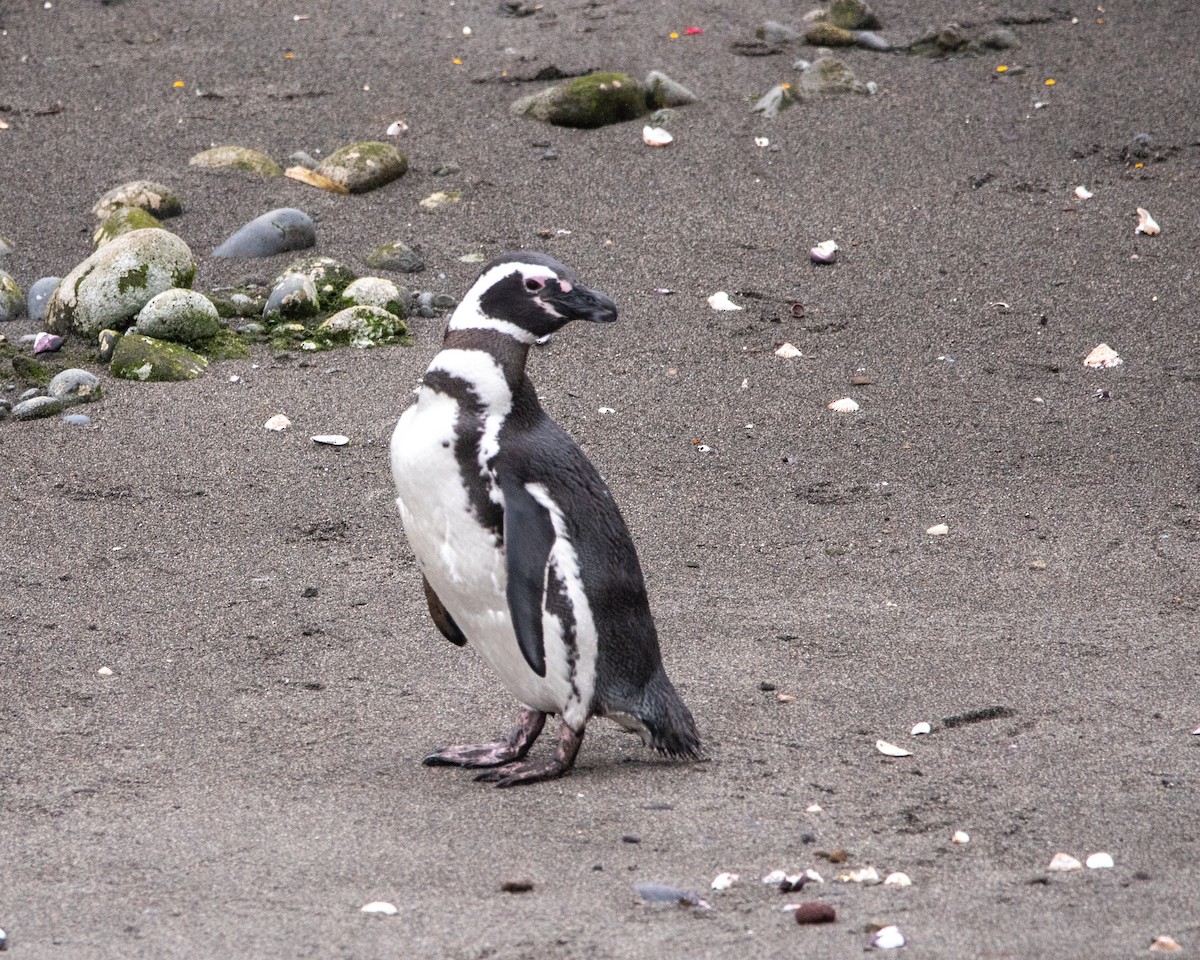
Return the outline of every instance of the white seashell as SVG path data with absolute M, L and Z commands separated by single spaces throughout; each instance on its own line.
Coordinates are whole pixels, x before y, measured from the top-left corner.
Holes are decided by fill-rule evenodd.
M 810 249 L 810 258 L 813 262 L 821 264 L 831 264 L 835 262 L 837 256 L 838 246 L 833 240 L 828 240 L 820 243 Z
M 662 147 L 668 145 L 673 142 L 674 138 L 667 130 L 659 127 L 652 127 L 647 125 L 643 127 L 642 136 L 645 144 L 652 147 Z
M 394 905 L 388 902 L 382 901 L 375 901 L 366 904 L 361 907 L 361 912 L 371 914 L 377 914 L 387 916 L 397 915 L 399 909 Z
M 1192 735 L 1200 735 L 1200 727 L 1198 727 L 1192 731 Z
M 1062 852 L 1057 852 L 1052 859 L 1046 868 L 1050 872 L 1067 872 L 1079 870 L 1083 868 L 1083 864 L 1077 859 L 1069 854 Z
M 883 883 L 885 886 L 900 887 L 907 887 L 911 886 L 913 882 L 907 874 L 898 871 L 890 874 L 884 879 Z
M 971 838 L 967 832 L 958 829 L 951 837 L 951 842 L 957 845 L 964 845 L 969 843 Z
M 1145 208 L 1137 207 L 1138 223 L 1135 229 L 1135 233 L 1141 233 L 1149 236 L 1158 235 L 1161 231 L 1160 226 Z
M 112 669 L 106 666 L 102 666 L 97 670 L 97 674 L 102 677 L 108 677 L 113 675 Z
M 781 869 L 777 869 L 770 872 L 761 878 L 764 885 L 777 885 L 787 878 L 787 872 Z
M 811 882 L 819 883 L 823 884 L 825 882 L 822 876 L 814 869 L 809 868 L 804 871 L 804 876 Z
M 471 37 L 473 32 L 472 28 L 468 26 L 464 26 L 462 29 L 462 35 L 465 37 Z
M 817 803 L 813 803 L 806 807 L 805 812 L 810 813 L 818 813 L 823 812 L 823 808 Z
M 803 356 L 802 351 L 789 342 L 786 342 L 774 351 L 776 356 L 787 359 L 791 359 L 798 358 Z
M 879 884 L 883 881 L 876 868 L 872 866 L 869 866 L 838 875 L 837 879 L 841 882 L 846 883 L 859 883 L 865 885 L 875 885 Z
M 386 136 L 396 137 L 408 132 L 409 126 L 404 120 L 396 120 L 387 127 L 386 132 Z
M 733 886 L 740 878 L 739 874 L 724 872 L 717 875 L 711 883 L 712 889 L 720 891 L 726 890 Z
M 852 413 L 856 412 L 860 409 L 860 405 L 854 400 L 848 397 L 844 397 L 833 401 L 827 404 L 827 409 L 839 413 Z
M 876 741 L 875 745 L 877 750 L 886 756 L 893 757 L 906 757 L 914 755 L 909 751 L 881 739 Z
M 949 528 L 947 524 L 941 523 L 926 529 L 926 534 L 932 536 L 946 536 L 949 532 Z
M 243 382 L 243 378 L 235 374 L 230 376 L 228 382 L 233 383 L 238 383 Z
M 910 735 L 915 736 L 923 735 L 931 733 L 931 724 L 926 721 L 921 721 L 913 726 L 910 731 Z
M 1115 865 L 1112 856 L 1106 852 L 1101 851 L 1092 854 L 1087 857 L 1085 861 L 1086 867 L 1090 869 L 1112 869 Z
M 754 141 L 757 147 L 763 148 L 767 147 L 771 144 L 769 138 L 765 137 L 755 137 Z
M 1120 365 L 1124 362 L 1117 353 L 1106 343 L 1100 343 L 1090 352 L 1083 362 L 1083 366 L 1098 369 L 1107 369 Z
M 1152 952 L 1169 952 L 1173 953 L 1182 951 L 1182 947 L 1173 938 L 1168 935 L 1159 935 L 1154 940 L 1148 949 Z
M 872 936 L 871 947 L 878 949 L 896 949 L 905 946 L 905 939 L 897 926 L 889 925 L 880 929 Z
M 286 431 L 292 425 L 292 421 L 284 415 L 280 414 L 271 417 L 264 425 L 265 429 L 278 432 Z
M 699 452 L 703 453 L 707 453 L 712 452 L 713 448 L 711 446 L 704 444 L 698 444 L 695 449 Z
M 601 414 L 612 414 L 616 412 L 614 408 L 603 406 L 598 408 L 598 412 Z
M 350 442 L 349 438 L 343 435 L 316 435 L 311 438 L 313 442 L 320 445 L 335 446 L 346 446 Z
M 729 311 L 742 310 L 744 308 L 732 302 L 727 293 L 723 291 L 719 291 L 708 297 L 708 303 L 713 310 L 720 311 Z
M 1075 188 L 1074 195 L 1081 200 L 1086 200 L 1091 198 L 1095 195 L 1093 192 L 1088 190 L 1085 186 L 1080 185 Z

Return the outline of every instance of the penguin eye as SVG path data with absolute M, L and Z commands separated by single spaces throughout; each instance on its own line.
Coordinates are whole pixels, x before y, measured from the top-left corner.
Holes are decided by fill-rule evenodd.
M 537 292 L 544 288 L 545 284 L 545 280 L 541 278 L 531 277 L 525 279 L 524 284 L 525 288 L 531 292 Z

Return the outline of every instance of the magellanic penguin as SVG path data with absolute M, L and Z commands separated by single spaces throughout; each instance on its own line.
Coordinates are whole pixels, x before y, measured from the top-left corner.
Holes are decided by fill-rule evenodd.
M 578 284 L 573 270 L 541 253 L 522 251 L 501 256 L 486 267 L 450 318 L 442 348 L 426 371 L 414 402 L 403 414 L 391 439 L 390 456 L 404 529 L 423 575 L 425 596 L 434 623 L 451 643 L 472 645 L 524 707 L 517 726 L 500 742 L 446 747 L 424 758 L 426 764 L 492 768 L 476 777 L 502 787 L 559 777 L 571 770 L 589 718 L 603 715 L 639 734 L 647 745 L 674 757 L 699 757 L 700 745 L 693 718 L 666 676 L 637 553 L 621 514 L 597 470 L 570 437 L 544 411 L 524 370 L 531 345 L 576 319 L 598 322 L 616 321 L 617 308 L 607 296 Z M 562 730 L 554 756 L 545 760 L 524 760 L 550 713 L 562 716 Z

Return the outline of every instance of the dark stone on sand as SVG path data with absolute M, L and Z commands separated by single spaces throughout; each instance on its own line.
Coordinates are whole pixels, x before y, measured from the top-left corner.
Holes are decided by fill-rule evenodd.
M 836 921 L 836 910 L 831 904 L 817 902 L 808 902 L 800 905 L 794 912 L 796 923 L 803 925 L 831 923 Z
M 425 270 L 425 263 L 419 251 L 411 247 L 402 241 L 396 240 L 382 245 L 374 250 L 366 259 L 367 265 L 374 269 L 384 269 L 407 273 L 416 273 Z
M 645 95 L 640 85 L 628 74 L 608 72 L 580 77 L 565 85 L 551 88 L 518 100 L 510 108 L 513 113 L 532 117 L 555 125 L 577 128 L 593 128 L 635 119 L 649 112 Z
M 27 293 L 27 309 L 29 318 L 34 321 L 40 321 L 45 318 L 51 298 L 62 278 L 56 277 L 43 277 L 34 282 L 30 287 Z
M 343 186 L 351 193 L 360 193 L 376 189 L 404 175 L 407 169 L 407 157 L 391 144 L 375 141 L 360 141 L 341 147 L 316 166 L 315 172 Z
M 1016 711 L 1008 706 L 996 705 L 973 710 L 943 718 L 942 723 L 947 728 L 953 728 L 959 726 L 1014 716 Z
M 501 883 L 500 888 L 502 892 L 513 893 L 525 893 L 533 890 L 534 886 L 533 880 L 523 879 L 517 880 L 506 880 Z
M 265 257 L 312 247 L 316 243 L 315 227 L 310 217 L 304 212 L 294 208 L 280 208 L 264 214 L 244 225 L 213 251 L 213 256 L 248 259 Z

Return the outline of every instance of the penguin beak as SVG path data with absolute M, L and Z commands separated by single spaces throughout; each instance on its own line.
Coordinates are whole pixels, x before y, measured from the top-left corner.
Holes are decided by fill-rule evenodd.
M 549 281 L 541 295 L 565 319 L 607 323 L 617 321 L 617 308 L 614 302 L 604 293 L 564 281 Z

